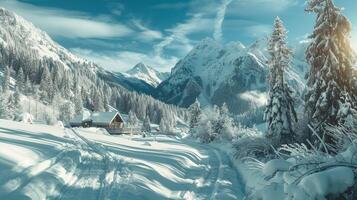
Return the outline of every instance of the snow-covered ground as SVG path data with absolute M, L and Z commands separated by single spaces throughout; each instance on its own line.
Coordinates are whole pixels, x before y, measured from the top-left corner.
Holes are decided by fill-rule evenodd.
M 145 138 L 138 136 L 112 136 L 104 134 L 102 130 L 96 129 L 66 129 L 43 125 L 34 125 L 4 120 L 0 120 L 0 199 L 130 199 L 243 199 L 242 185 L 239 174 L 235 171 L 227 154 L 211 146 L 196 143 L 188 139 L 181 139 L 160 135 L 153 137 L 149 136 Z

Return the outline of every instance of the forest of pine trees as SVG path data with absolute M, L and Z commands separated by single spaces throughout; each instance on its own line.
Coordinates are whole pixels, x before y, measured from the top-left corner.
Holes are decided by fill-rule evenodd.
M 16 114 L 25 111 L 30 113 L 40 120 L 51 121 L 61 120 L 67 122 L 76 114 L 80 114 L 83 107 L 95 111 L 109 111 L 109 105 L 119 110 L 120 112 L 127 113 L 131 110 L 141 119 L 148 116 L 153 123 L 160 123 L 162 117 L 165 116 L 165 120 L 174 120 L 174 115 L 184 119 L 187 115 L 185 110 L 172 105 L 165 104 L 151 97 L 146 95 L 128 91 L 119 85 L 107 81 L 99 76 L 98 73 L 105 73 L 99 67 L 92 63 L 86 62 L 72 62 L 65 65 L 61 62 L 46 57 L 38 58 L 33 50 L 21 44 L 21 41 L 15 41 L 6 45 L 0 44 L 0 65 L 4 73 L 1 83 L 1 88 L 4 94 L 1 97 L 0 114 L 5 118 L 14 119 Z M 2 108 L 10 109 L 7 105 L 12 104 L 13 97 L 16 90 L 19 99 L 20 94 L 26 96 L 29 102 L 28 105 L 13 106 L 18 109 L 11 111 L 11 113 L 2 111 Z M 41 113 L 37 107 L 38 102 L 52 109 L 46 113 Z M 47 120 L 51 114 L 54 119 Z M 36 108 L 33 108 L 33 102 L 36 102 Z M 14 82 L 10 83 L 12 77 Z

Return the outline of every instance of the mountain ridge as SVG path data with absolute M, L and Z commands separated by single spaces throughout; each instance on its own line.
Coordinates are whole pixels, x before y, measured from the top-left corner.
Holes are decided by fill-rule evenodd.
M 240 42 L 233 42 L 223 45 L 210 38 L 206 38 L 200 42 L 182 59 L 178 62 L 172 70 L 170 76 L 157 87 L 156 94 L 159 99 L 168 103 L 172 103 L 180 106 L 187 107 L 193 103 L 197 97 L 203 106 L 218 105 L 226 103 L 231 111 L 238 114 L 249 110 L 250 108 L 262 106 L 266 103 L 261 98 L 266 97 L 267 83 L 266 78 L 268 74 L 267 57 L 265 46 L 266 41 L 260 40 L 247 47 Z M 290 83 L 297 91 L 302 92 L 304 88 L 303 71 L 294 67 L 286 72 Z M 299 62 L 295 58 L 293 62 Z
M 160 72 L 149 66 L 141 62 L 139 62 L 139 63 L 129 70 L 123 73 L 122 74 L 128 77 L 136 78 L 145 82 L 153 86 L 153 87 L 157 87 L 161 82 L 167 78 L 169 74 L 164 72 Z

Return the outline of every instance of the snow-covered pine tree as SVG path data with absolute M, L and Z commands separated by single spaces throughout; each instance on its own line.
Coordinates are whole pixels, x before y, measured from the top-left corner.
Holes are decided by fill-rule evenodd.
M 200 116 L 202 111 L 201 112 L 200 103 L 197 98 L 194 103 L 188 108 L 190 121 L 189 122 L 190 129 L 192 129 L 196 127 L 199 121 Z
M 104 104 L 102 95 L 98 90 L 94 88 L 93 92 L 91 96 L 92 96 L 93 110 L 96 111 L 104 111 Z
M 235 127 L 233 123 L 233 119 L 231 117 L 226 103 L 224 103 L 221 107 L 219 111 L 220 115 L 218 120 L 221 125 L 220 124 L 221 128 L 220 131 L 218 133 L 221 137 L 229 140 L 233 139 L 235 132 Z
M 8 95 L 7 104 L 6 102 L 7 109 L 6 118 L 11 120 L 15 118 L 15 117 L 18 113 L 20 110 L 20 102 L 19 93 L 17 90 L 15 93 L 11 93 Z
M 18 70 L 16 78 L 16 86 L 20 93 L 21 92 L 23 93 L 25 90 L 25 76 L 22 68 L 21 66 Z
M 25 81 L 24 94 L 29 96 L 32 92 L 32 85 L 29 78 L 27 77 Z
M 0 118 L 2 119 L 6 118 L 7 111 L 6 98 L 4 97 L 7 97 L 3 94 L 1 94 L 0 97 Z
M 108 95 L 104 95 L 104 99 L 103 103 L 104 109 L 107 113 L 108 112 L 110 108 L 109 107 L 109 102 L 107 96 Z
M 164 118 L 161 118 L 160 122 L 159 127 L 161 133 L 166 133 L 168 128 L 167 127 L 167 121 L 164 120 Z
M 150 119 L 148 115 L 144 118 L 144 119 L 142 127 L 142 131 L 148 133 L 150 133 L 151 132 Z
M 2 92 L 5 93 L 9 90 L 10 78 L 10 70 L 8 66 L 5 66 L 3 74 L 2 87 Z
M 284 78 L 284 70 L 289 67 L 291 59 L 292 51 L 288 47 L 286 41 L 286 34 L 287 32 L 282 22 L 279 17 L 276 17 L 274 25 L 274 29 L 268 45 L 268 51 L 270 55 L 269 65 L 270 67 L 269 88 L 269 98 L 264 117 L 268 125 L 267 135 L 272 141 L 274 145 L 285 144 L 290 143 L 294 141 L 294 135 L 292 126 L 293 120 L 297 121 L 296 113 L 293 105 L 294 103 L 292 96 L 292 90 L 287 84 Z
M 76 97 L 78 98 L 74 98 L 75 114 L 77 115 L 82 114 L 83 110 L 83 102 L 81 96 Z
M 65 72 L 63 77 L 62 80 L 60 89 L 62 94 L 65 99 L 69 99 L 71 96 L 71 77 L 69 72 Z
M 305 110 L 309 118 L 310 123 L 313 129 L 328 143 L 333 143 L 330 137 L 324 137 L 324 130 L 327 125 L 334 125 L 343 124 L 349 115 L 357 115 L 357 95 L 353 90 L 353 71 L 352 67 L 353 59 L 353 51 L 350 46 L 349 35 L 351 30 L 351 26 L 349 20 L 341 14 L 341 9 L 335 6 L 333 0 L 308 0 L 306 11 L 317 14 L 313 33 L 310 37 L 312 41 L 306 52 L 306 58 L 311 67 L 308 75 L 307 86 L 309 88 L 305 97 Z
M 75 113 L 74 112 L 75 108 L 74 110 L 74 104 L 72 102 L 68 101 L 66 102 L 64 102 L 60 107 L 60 120 L 65 123 L 67 123 L 73 118 Z
M 54 95 L 53 86 L 49 70 L 48 71 L 48 67 L 45 66 L 43 69 L 43 71 L 41 77 L 40 87 L 39 88 L 41 92 L 40 93 L 40 100 L 41 100 L 46 103 L 48 103 L 52 102 L 53 96 Z
M 128 114 L 128 123 L 131 128 L 136 127 L 138 122 L 138 119 L 135 113 L 135 111 L 134 113 L 131 109 Z
M 20 114 L 20 113 L 22 110 L 20 95 L 20 92 L 18 88 L 17 87 L 13 95 L 13 99 L 14 117 L 16 117 L 16 115 Z

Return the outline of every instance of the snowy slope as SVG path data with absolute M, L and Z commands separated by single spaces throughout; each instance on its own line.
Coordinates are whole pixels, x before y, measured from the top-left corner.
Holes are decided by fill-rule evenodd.
M 3 8 L 0 8 L 0 50 L 9 57 L 0 61 L 0 68 L 6 65 L 7 59 L 11 61 L 17 59 L 10 54 L 15 54 L 18 56 L 27 57 L 36 60 L 35 66 L 30 66 L 34 68 L 38 67 L 39 63 L 49 63 L 50 66 L 57 65 L 60 69 L 69 70 L 83 70 L 79 73 L 88 75 L 89 77 L 93 77 L 93 75 L 98 75 L 105 80 L 121 86 L 129 90 L 149 94 L 151 94 L 154 88 L 151 84 L 135 77 L 128 77 L 120 73 L 116 73 L 105 70 L 94 63 L 90 62 L 75 55 L 55 42 L 43 31 L 37 28 L 30 22 L 26 20 L 14 13 Z M 163 78 L 158 72 L 158 78 Z
M 187 56 L 180 60 L 172 70 L 170 77 L 159 85 L 157 89 L 157 97 L 167 102 L 187 107 L 194 102 L 195 98 L 199 99 L 202 105 L 223 104 L 225 101 L 232 112 L 239 113 L 243 112 L 254 106 L 261 106 L 264 100 L 267 83 L 266 78 L 268 74 L 268 68 L 266 65 L 267 57 L 266 59 L 265 41 L 261 40 L 246 48 L 241 42 L 231 42 L 224 46 L 209 38 L 202 41 L 192 49 Z M 287 73 L 292 85 L 300 91 L 302 91 L 304 84 L 300 71 L 292 67 Z
M 135 77 L 125 75 L 124 73 L 118 72 L 113 72 L 101 70 L 98 74 L 100 77 L 107 81 L 112 83 L 123 87 L 130 91 L 135 91 L 137 92 L 146 94 L 151 95 L 155 92 L 155 87 L 148 83 L 142 80 Z
M 0 120 L 0 199 L 116 199 L 238 199 L 243 199 L 242 185 L 239 181 L 237 172 L 232 166 L 226 154 L 214 148 L 187 140 L 181 140 L 164 136 L 157 136 L 156 141 L 151 137 L 110 136 L 103 134 L 101 130 L 93 128 L 87 129 L 68 129 L 58 128 L 42 125 L 32 125 L 9 121 Z
M 8 50 L 7 47 L 12 48 L 10 47 L 16 46 L 16 48 L 23 48 L 31 51 L 37 58 L 42 59 L 50 59 L 57 62 L 61 63 L 64 68 L 68 69 L 72 68 L 72 64 L 86 64 L 87 67 L 91 67 L 93 72 L 97 71 L 96 70 L 96 66 L 76 56 L 58 44 L 53 41 L 45 32 L 38 29 L 31 23 L 19 16 L 14 13 L 7 10 L 3 8 L 0 8 L 0 45 L 4 48 Z
M 143 63 L 139 63 L 136 65 L 131 69 L 124 73 L 123 74 L 128 77 L 136 78 L 145 82 L 153 86 L 153 87 L 157 87 L 160 83 L 168 77 L 168 73 L 163 73 L 158 71 L 147 65 Z

